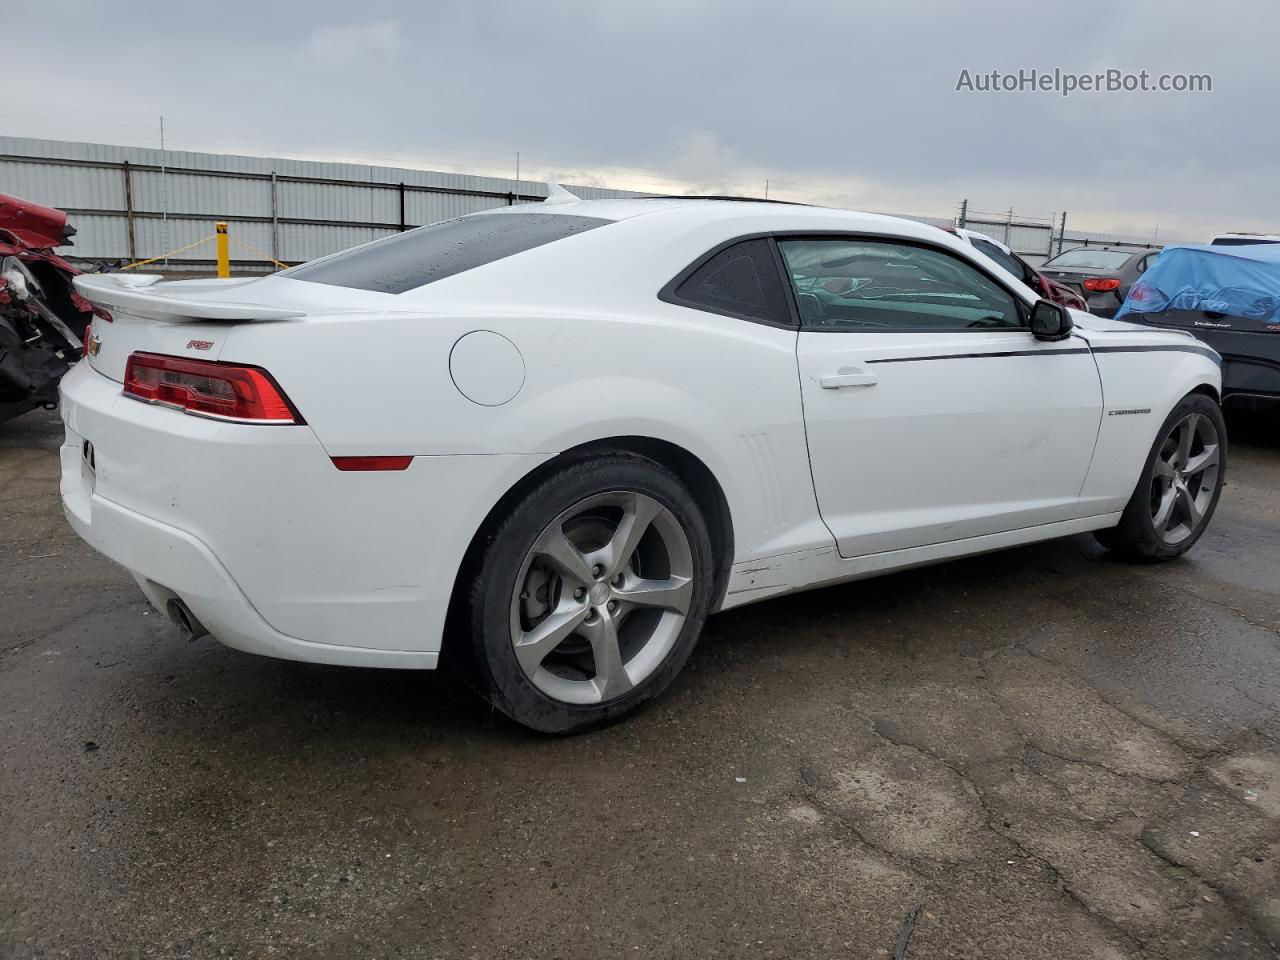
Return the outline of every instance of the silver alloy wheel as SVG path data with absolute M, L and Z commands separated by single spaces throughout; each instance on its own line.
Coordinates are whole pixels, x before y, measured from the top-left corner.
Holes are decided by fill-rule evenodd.
M 1157 453 L 1153 471 L 1151 494 L 1151 520 L 1156 533 L 1167 545 L 1174 546 L 1184 541 L 1198 530 L 1215 493 L 1220 466 L 1220 440 L 1217 428 L 1209 417 L 1193 411 L 1172 425 Z
M 685 625 L 693 593 L 693 560 L 688 538 L 676 517 L 653 497 L 631 491 L 612 491 L 585 498 L 548 523 L 523 560 L 510 603 L 511 640 L 518 662 L 533 684 L 547 696 L 565 703 L 594 704 L 617 698 L 644 681 L 665 660 Z

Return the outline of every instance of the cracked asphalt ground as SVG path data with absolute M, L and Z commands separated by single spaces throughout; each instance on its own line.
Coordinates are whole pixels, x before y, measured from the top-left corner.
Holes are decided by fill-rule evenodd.
M 57 504 L 57 416 L 40 412 L 0 427 L 0 951 L 4 957 L 850 957 L 887 957 L 907 911 L 922 903 L 908 958 L 1271 958 L 1280 937 L 1280 433 L 1278 421 L 1232 421 L 1234 457 L 1216 522 L 1187 559 L 1141 568 L 1112 561 L 1087 537 L 1067 539 L 770 602 L 715 617 L 688 668 L 661 702 L 624 725 L 572 740 L 531 736 L 483 708 L 449 676 L 347 670 L 258 659 L 206 641 L 190 643 L 145 604 L 127 574 L 76 541 Z

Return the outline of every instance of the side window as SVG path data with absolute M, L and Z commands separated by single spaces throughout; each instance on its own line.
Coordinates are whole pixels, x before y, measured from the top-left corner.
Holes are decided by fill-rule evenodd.
M 1025 280 L 1026 272 L 1021 264 L 1012 256 L 990 242 L 975 237 L 972 242 L 973 246 L 991 259 L 1016 278 Z
M 659 296 L 666 301 L 719 314 L 756 321 L 786 325 L 793 325 L 787 302 L 785 289 L 779 277 L 769 240 L 761 238 L 742 241 L 719 251 L 696 268 L 691 274 L 668 285 Z
M 1013 295 L 963 259 L 931 248 L 888 240 L 870 239 L 783 239 L 780 245 L 800 309 L 803 325 L 847 330 L 926 331 L 1005 328 L 1023 326 L 1018 303 Z

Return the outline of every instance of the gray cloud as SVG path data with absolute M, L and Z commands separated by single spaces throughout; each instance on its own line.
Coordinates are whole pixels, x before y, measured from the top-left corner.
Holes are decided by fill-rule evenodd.
M 947 216 L 964 196 L 976 207 L 1045 215 L 1066 209 L 1079 227 L 1196 238 L 1224 228 L 1280 229 L 1274 158 L 1280 145 L 1270 84 L 1280 9 L 1270 0 L 1242 0 L 1216 8 L 1181 0 L 1158 3 L 968 4 L 930 0 L 892 4 L 650 0 L 642 4 L 572 0 L 406 3 L 70 3 L 48 0 L 6 11 L 8 99 L 0 109 L 7 133 L 153 145 L 161 112 L 174 147 L 352 158 L 509 173 L 519 149 L 524 173 L 644 189 L 714 189 L 759 193 L 768 177 L 772 196 Z M 1212 74 L 1210 94 L 979 94 L 954 91 L 959 73 L 1059 68 L 1080 73 L 1107 70 Z

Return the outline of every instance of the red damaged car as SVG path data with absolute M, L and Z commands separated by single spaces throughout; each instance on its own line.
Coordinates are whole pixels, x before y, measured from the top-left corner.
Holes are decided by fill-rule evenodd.
M 964 228 L 944 227 L 946 231 L 969 243 L 1023 282 L 1042 297 L 1068 307 L 1088 312 L 1088 304 L 1080 295 L 1066 286 L 1042 274 L 1004 244 L 984 234 Z
M 71 278 L 82 272 L 53 251 L 58 246 L 69 244 L 76 231 L 68 223 L 64 212 L 0 193 L 0 422 L 39 407 L 52 408 L 58 401 L 58 383 L 65 372 L 81 357 L 83 347 L 79 334 L 91 320 L 94 308 L 74 291 Z

